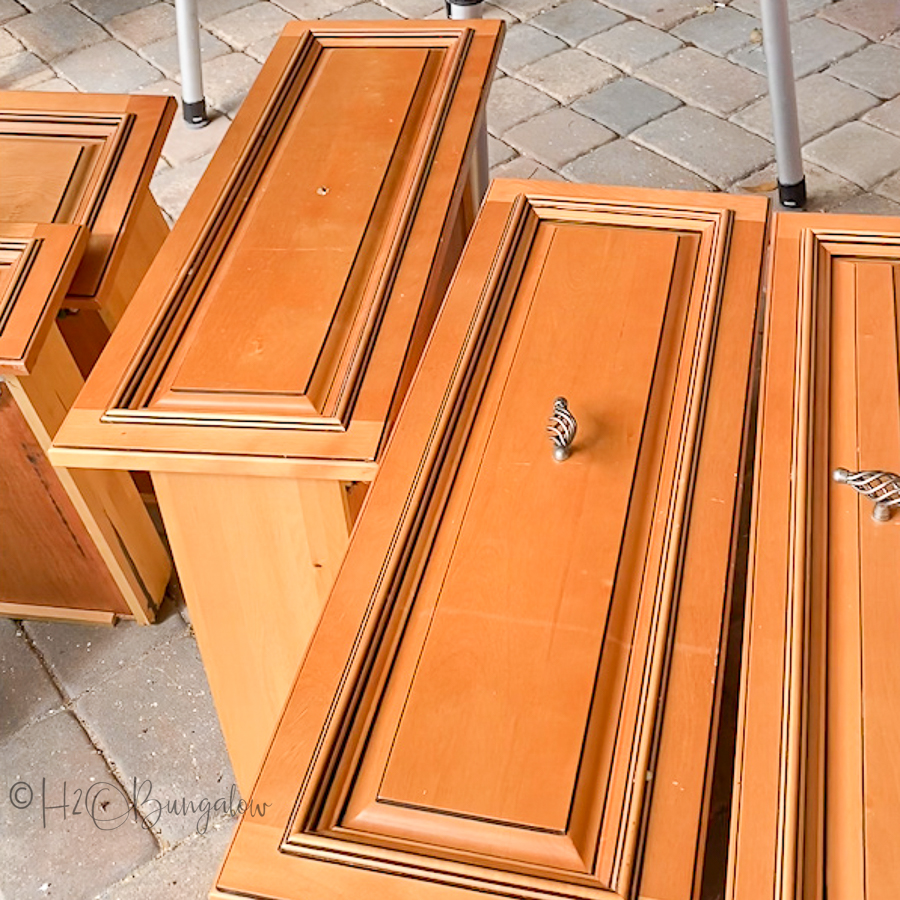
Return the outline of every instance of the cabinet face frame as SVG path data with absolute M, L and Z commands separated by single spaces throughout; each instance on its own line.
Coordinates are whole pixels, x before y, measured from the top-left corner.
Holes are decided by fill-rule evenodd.
M 334 891 L 348 896 L 461 897 L 475 893 L 532 898 L 641 896 L 661 898 L 694 897 L 702 868 L 703 822 L 714 742 L 717 666 L 732 577 L 735 530 L 740 493 L 736 479 L 744 456 L 749 379 L 766 203 L 747 198 L 501 181 L 492 186 L 352 541 L 348 555 L 298 678 L 250 803 L 272 803 L 265 816 L 245 814 L 212 896 L 319 897 Z M 706 288 L 714 299 L 710 324 L 716 340 L 696 357 L 710 361 L 710 372 L 696 371 L 698 425 L 705 436 L 694 462 L 685 462 L 696 481 L 676 476 L 674 483 L 688 490 L 692 532 L 668 546 L 677 559 L 678 612 L 667 635 L 660 633 L 659 658 L 647 670 L 646 712 L 656 709 L 656 690 L 668 697 L 662 723 L 644 722 L 637 748 L 633 803 L 626 803 L 620 845 L 608 855 L 609 876 L 564 877 L 537 866 L 511 862 L 505 837 L 495 838 L 495 863 L 487 851 L 450 850 L 432 833 L 430 848 L 383 837 L 341 833 L 340 821 L 352 804 L 340 783 L 356 765 L 352 746 L 363 747 L 382 673 L 393 670 L 392 653 L 404 643 L 404 584 L 427 568 L 433 536 L 446 512 L 441 512 L 455 477 L 457 458 L 488 426 L 476 424 L 482 387 L 503 332 L 504 309 L 535 218 L 605 222 L 637 229 L 655 219 L 660 230 L 710 232 L 721 254 L 718 276 L 713 265 Z M 653 786 L 642 800 L 642 786 Z
M 900 470 L 900 220 L 890 218 L 780 213 L 775 220 L 762 370 L 752 526 L 727 893 L 728 900 L 818 900 L 824 896 L 871 898 L 894 895 L 900 885 L 900 862 L 896 838 L 898 800 L 895 777 L 897 656 L 892 640 L 900 607 L 896 576 L 900 559 L 900 521 L 873 522 L 872 502 L 833 480 L 833 470 Z

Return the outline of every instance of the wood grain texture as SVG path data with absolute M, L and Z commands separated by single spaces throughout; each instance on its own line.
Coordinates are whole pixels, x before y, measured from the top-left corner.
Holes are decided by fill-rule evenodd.
M 280 478 L 305 465 L 313 478 L 370 479 L 471 221 L 471 167 L 503 23 L 374 23 L 363 26 L 334 23 L 288 25 L 123 321 L 56 442 L 56 459 L 69 465 L 104 465 L 171 471 L 266 472 Z
M 316 624 L 346 547 L 350 527 L 340 482 L 170 473 L 153 473 L 153 481 L 172 551 L 239 789 L 249 794 L 299 664 Z
M 757 199 L 497 181 L 489 194 L 448 296 L 261 773 L 252 798 L 272 805 L 264 817 L 245 815 L 217 882 L 215 897 L 456 897 L 487 893 L 518 897 L 692 897 L 702 850 L 707 775 L 713 754 L 718 656 L 726 615 L 758 281 L 767 205 Z M 555 395 L 565 394 L 582 423 L 570 460 L 555 463 L 544 427 Z M 679 803 L 653 781 L 659 768 L 688 785 Z M 645 838 L 676 831 L 690 836 L 648 855 Z M 733 414 L 711 420 L 706 410 L 730 405 Z M 706 592 L 702 601 L 684 596 L 683 585 Z M 678 646 L 684 634 L 703 638 L 700 646 Z M 741 313 L 724 316 L 726 294 Z M 702 726 L 672 740 L 686 722 Z M 707 690 L 691 690 L 702 670 Z
M 890 637 L 898 628 L 900 521 L 877 523 L 871 517 L 871 504 L 831 478 L 834 469 L 900 469 L 900 291 L 900 220 L 781 214 L 776 223 L 763 364 L 752 538 L 728 890 L 728 898 L 888 898 L 900 890 L 900 854 L 896 840 L 900 794 L 898 790 L 896 688 L 900 675 Z
M 2 441 L 4 490 L 4 524 L 9 519 L 10 529 L 4 528 L 4 566 L 0 567 L 0 590 L 5 603 L 22 603 L 17 615 L 26 616 L 35 605 L 91 609 L 131 616 L 145 624 L 153 620 L 172 568 L 167 554 L 128 472 L 71 471 L 51 467 L 45 457 L 53 437 L 82 384 L 81 375 L 59 332 L 51 327 L 29 375 L 6 375 L 4 423 L 11 439 Z

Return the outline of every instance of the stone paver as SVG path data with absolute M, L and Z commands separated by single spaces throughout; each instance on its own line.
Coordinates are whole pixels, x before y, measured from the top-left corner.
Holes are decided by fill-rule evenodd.
M 0 29 L 0 58 L 23 52 L 24 48 L 22 44 L 17 40 L 7 31 Z
M 895 202 L 900 203 L 900 172 L 898 172 L 876 185 L 873 191 L 879 195 L 885 197 Z
M 804 168 L 808 196 L 806 210 L 811 212 L 831 210 L 838 205 L 858 196 L 860 192 L 859 186 L 825 169 L 806 162 Z M 734 184 L 734 191 L 768 195 L 777 209 L 778 205 L 776 165 L 773 163 Z
M 258 62 L 263 63 L 265 62 L 278 40 L 280 34 L 274 34 L 256 41 L 248 46 L 245 51 L 246 54 Z
M 578 182 L 601 183 L 619 185 L 694 190 L 708 190 L 711 185 L 695 174 L 656 154 L 625 139 L 605 145 L 566 166 L 562 173 L 569 179 Z
M 40 82 L 45 81 L 54 76 L 53 70 L 38 57 L 30 52 L 24 51 L 0 58 L 0 90 L 19 90 L 31 88 Z
M 767 86 L 765 79 L 734 64 L 697 48 L 689 47 L 649 64 L 636 72 L 639 77 L 677 96 L 688 103 L 721 116 L 727 115 L 748 104 L 766 92 Z
M 494 168 L 490 174 L 495 178 L 508 178 L 538 180 L 563 181 L 563 177 L 550 169 L 527 157 L 516 157 L 510 161 Z
M 444 14 L 444 4 L 439 0 L 387 0 L 384 5 L 405 18 L 426 18 L 431 15 L 440 12 L 442 18 Z
M 616 69 L 588 54 L 576 49 L 567 49 L 546 57 L 520 70 L 517 76 L 523 81 L 543 91 L 564 104 L 619 77 L 619 73 Z
M 576 44 L 600 32 L 608 29 L 624 21 L 624 16 L 607 8 L 594 0 L 567 0 L 567 1 L 535 17 L 531 23 L 572 45 Z
M 22 629 L 9 620 L 0 620 L 0 671 L 2 675 L 2 702 L 0 706 L 0 744 L 20 728 L 62 706 L 63 699 L 38 657 L 29 645 Z
M 624 78 L 610 84 L 576 101 L 573 105 L 573 109 L 601 123 L 620 135 L 625 135 L 681 105 L 680 101 L 669 94 L 634 78 Z
M 668 29 L 695 15 L 698 4 L 695 0 L 645 0 L 607 0 L 608 5 L 632 17 L 639 19 L 658 28 Z
M 548 96 L 540 91 L 513 78 L 509 77 L 494 82 L 488 101 L 487 120 L 489 132 L 500 137 L 512 127 L 554 106 L 554 101 Z
M 180 63 L 176 36 L 171 36 L 155 43 L 142 47 L 139 53 L 169 79 L 180 79 Z M 201 56 L 203 64 L 204 89 L 206 89 L 208 78 L 207 71 L 209 61 L 232 52 L 230 47 L 201 27 L 199 35 Z
M 26 8 L 13 0 L 0 0 L 0 24 L 3 24 L 29 12 Z
M 59 73 L 81 91 L 128 93 L 160 79 L 160 72 L 146 61 L 120 43 L 113 41 L 105 41 L 57 60 L 54 65 Z
M 105 24 L 117 16 L 131 12 L 146 5 L 147 0 L 75 0 L 75 5 L 100 24 Z
M 614 139 L 615 133 L 594 121 L 567 108 L 557 108 L 548 111 L 513 128 L 504 135 L 504 140 L 521 153 L 536 160 L 553 169 L 558 170 L 571 161 L 593 149 Z
M 771 144 L 737 126 L 698 109 L 683 107 L 633 132 L 632 139 L 698 174 L 705 179 L 723 188 L 765 165 L 773 158 L 773 148 Z
M 38 91 L 55 92 L 76 92 L 76 88 L 68 82 L 60 78 L 51 78 L 45 81 L 41 81 L 30 89 Z
M 565 48 L 566 44 L 561 40 L 529 24 L 520 23 L 509 28 L 504 39 L 499 62 L 501 71 L 514 72 L 542 58 Z
M 97 900 L 206 900 L 216 871 L 224 856 L 235 827 L 236 820 L 216 821 L 204 834 L 191 836 L 168 853 L 143 866 L 126 879 L 100 894 Z
M 0 773 L 0 890 L 8 900 L 49 897 L 65 900 L 85 900 L 153 858 L 160 850 L 152 834 L 129 814 L 125 796 L 73 715 L 65 712 L 51 716 L 20 730 L 0 746 L 3 763 Z M 18 809 L 9 799 L 15 785 Z M 68 809 L 52 808 L 68 804 Z
M 85 15 L 67 4 L 60 5 L 15 19 L 6 26 L 27 48 L 48 62 L 62 56 L 104 40 L 107 36 L 103 29 Z
M 640 22 L 630 21 L 617 26 L 582 43 L 581 48 L 627 72 L 631 72 L 652 61 L 673 52 L 683 46 L 679 40 L 664 32 Z
M 301 20 L 308 21 L 322 18 L 346 8 L 354 5 L 354 0 L 305 0 L 277 0 L 277 5 Z
M 840 26 L 859 32 L 871 40 L 878 41 L 900 28 L 900 4 L 893 0 L 839 0 L 839 2 L 824 7 L 820 16 Z
M 882 104 L 871 110 L 862 117 L 864 121 L 874 125 L 893 134 L 900 136 L 900 97 Z
M 816 73 L 796 83 L 798 116 L 802 143 L 806 143 L 848 121 L 857 118 L 866 111 L 877 105 L 878 101 L 870 94 L 852 87 L 824 74 Z M 769 140 L 773 140 L 773 130 L 770 99 L 766 96 L 733 116 L 732 121 Z
M 398 14 L 374 2 L 365 2 L 343 9 L 326 17 L 330 20 L 395 20 L 401 18 Z
M 178 166 L 214 152 L 230 125 L 230 121 L 226 116 L 212 112 L 208 125 L 200 129 L 189 126 L 180 115 L 176 115 L 164 146 L 162 156 L 173 166 Z
M 211 153 L 190 162 L 158 172 L 151 181 L 151 190 L 158 204 L 172 220 L 176 220 L 183 210 L 207 166 L 211 158 Z
M 167 843 L 176 843 L 196 831 L 201 822 L 196 814 L 152 813 L 160 808 L 154 803 L 185 799 L 196 803 L 228 797 L 234 778 L 225 750 L 203 667 L 194 641 L 183 637 L 167 643 L 135 665 L 123 669 L 103 685 L 103 690 L 88 692 L 74 702 L 74 710 L 127 786 L 142 785 L 138 807 Z
M 788 0 L 788 9 L 790 21 L 798 21 L 811 15 L 829 4 L 833 0 Z M 761 0 L 733 0 L 729 5 L 756 18 L 761 18 Z
M 168 3 L 158 2 L 112 19 L 106 27 L 118 39 L 136 49 L 155 43 L 176 34 L 176 19 L 174 7 Z
M 817 164 L 837 173 L 863 187 L 870 188 L 900 168 L 900 139 L 863 122 L 850 122 L 816 140 L 804 148 L 804 156 Z
M 791 36 L 794 74 L 797 79 L 823 68 L 834 60 L 850 54 L 866 44 L 865 39 L 860 35 L 816 18 L 809 18 L 791 26 Z M 735 51 L 729 55 L 729 59 L 761 74 L 766 74 L 766 61 L 761 45 L 753 45 Z
M 840 214 L 883 215 L 896 217 L 900 216 L 900 203 L 891 200 L 874 194 L 861 194 L 829 211 Z
M 519 20 L 527 19 L 555 5 L 553 0 L 492 0 L 494 6 L 509 13 Z
M 761 27 L 759 19 L 728 7 L 719 7 L 713 12 L 700 15 L 690 19 L 673 29 L 672 34 L 684 41 L 714 54 L 724 56 L 729 52 L 751 42 L 753 32 Z
M 288 21 L 292 21 L 293 17 L 272 3 L 266 2 L 257 2 L 251 6 L 236 10 L 210 22 L 208 26 L 212 32 L 235 48 L 243 50 L 252 43 L 280 32 Z
M 829 68 L 828 73 L 854 86 L 870 92 L 883 99 L 890 99 L 900 94 L 900 49 L 882 45 L 872 45 Z
M 202 24 L 206 25 L 210 22 L 235 10 L 250 5 L 254 0 L 198 0 L 198 16 Z M 284 2 L 278 5 L 284 6 Z
M 174 638 L 186 634 L 186 626 L 175 610 L 169 606 L 154 627 L 143 627 L 131 622 L 121 622 L 112 627 L 40 622 L 24 622 L 23 627 L 48 667 L 70 698 L 76 698 L 89 689 L 97 688 L 123 669 L 134 665 L 148 654 Z
M 489 166 L 492 168 L 508 161 L 517 155 L 515 151 L 505 143 L 494 137 L 489 135 L 488 142 Z
M 229 115 L 234 115 L 257 76 L 261 68 L 260 64 L 243 53 L 228 53 L 216 57 L 204 66 L 204 87 L 207 98 L 211 105 Z

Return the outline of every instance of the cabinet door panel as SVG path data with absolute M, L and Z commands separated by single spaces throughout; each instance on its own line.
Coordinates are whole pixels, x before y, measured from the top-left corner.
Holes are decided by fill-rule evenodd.
M 872 518 L 874 503 L 833 478 L 835 470 L 900 472 L 900 290 L 900 222 L 817 216 L 780 216 L 777 223 L 761 396 L 759 458 L 745 645 L 729 893 L 731 897 L 819 898 L 823 897 L 888 898 L 900 891 L 900 780 L 895 751 L 899 738 L 896 696 L 900 670 L 892 638 L 900 624 L 900 516 L 880 523 Z
M 528 185 L 515 190 L 498 183 L 489 194 L 367 503 L 258 785 L 255 797 L 276 804 L 275 824 L 246 820 L 219 883 L 222 890 L 261 896 L 323 896 L 348 890 L 358 868 L 370 871 L 367 894 L 392 897 L 407 879 L 428 895 L 490 894 L 534 898 L 630 896 L 640 890 L 642 843 L 650 819 L 659 826 L 651 784 L 667 703 L 703 705 L 707 722 L 714 717 L 715 691 L 667 694 L 667 678 L 684 674 L 682 651 L 671 653 L 683 628 L 681 586 L 695 577 L 684 565 L 692 528 L 702 533 L 712 511 L 736 502 L 735 481 L 744 420 L 706 422 L 715 358 L 728 345 L 745 360 L 742 387 L 746 391 L 756 284 L 729 282 L 730 260 L 760 253 L 765 205 L 659 194 Z M 696 501 L 691 492 L 701 469 L 701 439 L 712 434 L 729 446 L 729 491 Z M 697 808 L 687 869 L 696 867 L 710 738 L 692 735 L 692 801 Z M 545 427 L 556 397 L 564 396 L 579 425 L 568 460 L 557 462 Z M 710 630 L 693 652 L 716 657 L 728 603 L 722 584 L 708 588 Z M 733 534 L 726 528 L 706 543 L 717 568 L 732 552 Z M 741 337 L 721 325 L 728 299 L 746 303 Z M 691 896 L 678 875 L 678 887 L 663 896 Z M 666 746 L 666 766 L 680 755 Z M 746 232 L 746 217 L 761 227 Z

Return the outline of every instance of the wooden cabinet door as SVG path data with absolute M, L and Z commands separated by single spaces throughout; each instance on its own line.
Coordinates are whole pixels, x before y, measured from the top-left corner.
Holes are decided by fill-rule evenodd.
M 287 26 L 132 305 L 57 441 L 58 460 L 73 465 L 102 465 L 163 471 L 370 480 L 459 252 L 461 221 L 466 234 L 472 219 L 468 188 L 503 22 L 293 23 Z
M 218 896 L 458 898 L 483 894 L 524 898 L 627 897 L 688 898 L 699 883 L 718 691 L 719 655 L 728 610 L 759 270 L 767 205 L 756 199 L 498 181 L 488 195 L 250 802 L 271 805 L 263 816 L 246 814 L 218 881 Z M 578 421 L 569 459 L 556 461 L 546 423 L 561 395 Z
M 875 900 L 900 896 L 900 780 L 898 776 L 900 656 L 895 645 L 900 623 L 900 514 L 885 521 L 873 520 L 874 503 L 833 478 L 836 470 L 900 472 L 900 220 L 835 216 L 779 215 L 775 224 L 773 261 L 762 372 L 758 451 L 744 649 L 728 897 L 742 900 L 847 898 Z M 889 498 L 890 479 L 872 476 L 862 481 L 883 481 L 883 498 Z M 900 503 L 900 478 L 896 478 L 895 498 Z
M 149 198 L 149 184 L 175 110 L 175 101 L 169 97 L 5 92 L 0 102 L 0 223 L 72 223 L 86 226 L 91 231 L 87 249 L 70 288 L 66 306 L 101 307 L 106 300 L 104 282 L 121 263 L 122 249 L 128 240 L 130 225 L 140 216 L 142 204 Z M 142 255 L 140 248 L 131 248 L 132 254 Z

